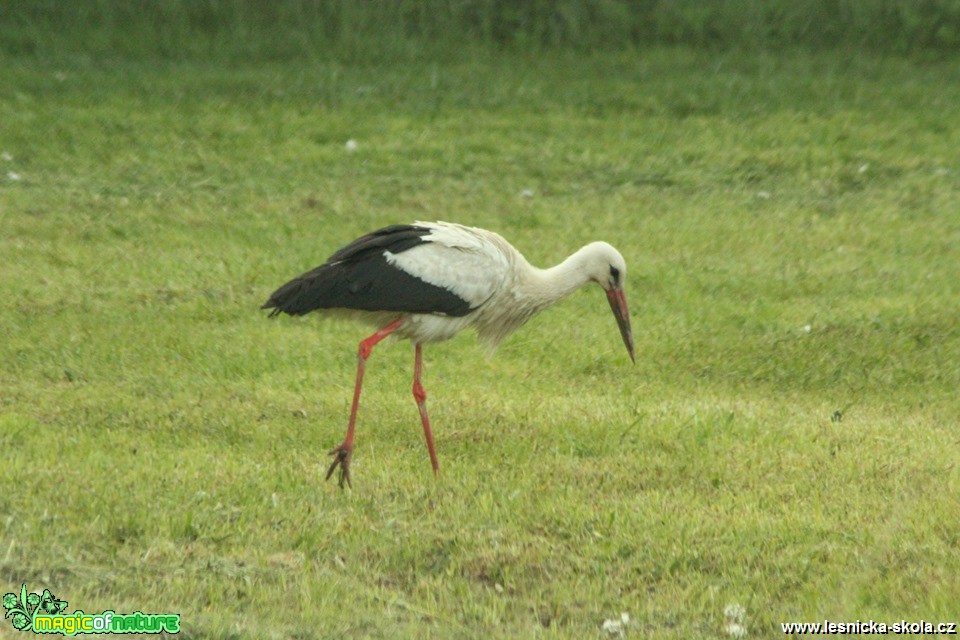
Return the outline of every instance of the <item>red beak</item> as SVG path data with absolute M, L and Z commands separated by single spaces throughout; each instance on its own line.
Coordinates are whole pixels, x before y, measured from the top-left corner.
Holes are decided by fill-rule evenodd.
M 609 303 L 618 325 L 622 338 L 632 362 L 635 363 L 633 339 L 630 323 L 629 313 L 624 291 L 619 288 L 611 288 L 606 290 Z

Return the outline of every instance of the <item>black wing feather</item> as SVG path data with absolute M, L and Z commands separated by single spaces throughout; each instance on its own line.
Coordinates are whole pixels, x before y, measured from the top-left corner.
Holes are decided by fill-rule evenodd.
M 360 259 L 374 253 L 378 254 L 387 251 L 395 254 L 427 241 L 422 238 L 431 232 L 429 228 L 410 225 L 392 225 L 372 232 L 361 237 L 339 250 L 327 259 L 327 264 L 347 260 Z
M 315 310 L 337 308 L 370 311 L 381 311 L 411 313 L 434 313 L 455 316 L 465 315 L 472 310 L 469 303 L 447 289 L 426 282 L 387 262 L 384 252 L 397 254 L 429 241 L 426 236 L 432 231 L 428 228 L 409 225 L 392 225 L 365 235 L 333 254 L 325 264 L 303 274 L 280 287 L 261 308 L 272 309 L 271 317 L 283 312 L 292 315 L 303 315 Z

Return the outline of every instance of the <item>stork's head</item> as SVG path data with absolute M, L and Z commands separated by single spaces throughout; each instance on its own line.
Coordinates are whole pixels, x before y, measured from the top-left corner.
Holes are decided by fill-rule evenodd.
M 596 282 L 605 289 L 610 306 L 615 317 L 624 343 L 632 361 L 635 362 L 633 340 L 627 303 L 625 297 L 624 287 L 626 275 L 626 264 L 624 259 L 617 249 L 605 242 L 595 242 L 588 245 L 582 250 L 586 257 L 584 264 L 590 279 Z

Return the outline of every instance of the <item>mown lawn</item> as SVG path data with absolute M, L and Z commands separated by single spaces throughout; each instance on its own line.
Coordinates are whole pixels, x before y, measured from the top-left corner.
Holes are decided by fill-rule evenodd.
M 391 65 L 156 63 L 77 57 L 46 60 L 6 58 L 0 76 L 0 482 L 0 590 L 51 589 L 75 609 L 182 613 L 184 638 L 438 637 L 601 637 L 604 620 L 630 614 L 627 636 L 659 638 L 727 637 L 724 608 L 738 603 L 749 637 L 780 637 L 782 620 L 960 621 L 960 399 L 960 67 L 955 61 L 915 62 L 848 53 L 724 54 L 667 49 L 582 57 L 561 54 Z M 540 266 L 555 263 L 589 240 L 607 239 L 625 254 L 638 362 L 631 366 L 599 289 L 582 291 L 528 324 L 489 361 L 470 335 L 426 349 L 426 379 L 443 475 L 433 479 L 411 393 L 412 348 L 392 341 L 377 348 L 368 368 L 350 492 L 323 481 L 328 449 L 342 440 L 353 382 L 356 346 L 367 327 L 318 317 L 268 319 L 257 309 L 273 289 L 369 228 L 417 219 L 455 221 L 497 230 Z

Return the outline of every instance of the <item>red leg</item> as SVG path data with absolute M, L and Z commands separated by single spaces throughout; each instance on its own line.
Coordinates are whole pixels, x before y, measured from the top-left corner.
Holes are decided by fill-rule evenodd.
M 421 344 L 417 343 L 415 349 L 415 364 L 414 373 L 413 394 L 416 400 L 422 422 L 432 466 L 435 474 L 439 473 L 439 465 L 426 407 L 426 393 L 421 383 L 422 369 L 422 351 Z
M 355 426 L 366 360 L 368 359 L 374 346 L 387 337 L 399 327 L 404 319 L 398 318 L 361 342 L 359 346 L 358 355 L 359 362 L 351 411 L 346 437 L 342 443 L 330 451 L 330 455 L 334 456 L 334 460 L 330 466 L 326 475 L 326 479 L 330 478 L 336 468 L 340 467 L 339 485 L 342 489 L 345 483 L 350 486 L 349 466 L 353 446 Z

